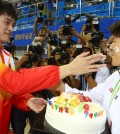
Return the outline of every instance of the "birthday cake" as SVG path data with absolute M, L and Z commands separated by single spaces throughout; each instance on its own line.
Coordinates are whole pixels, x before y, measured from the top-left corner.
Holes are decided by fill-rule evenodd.
M 62 93 L 59 97 L 55 97 L 49 100 L 47 105 L 45 117 L 46 121 L 54 128 L 60 131 L 61 132 L 68 134 L 99 134 L 103 132 L 105 128 L 106 117 L 106 113 L 104 109 L 102 107 L 95 103 L 94 103 L 90 101 L 92 100 L 87 97 L 80 94 Z

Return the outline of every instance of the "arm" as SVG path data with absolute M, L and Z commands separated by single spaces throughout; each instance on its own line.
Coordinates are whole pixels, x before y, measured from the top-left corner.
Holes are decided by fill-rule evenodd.
M 15 69 L 18 70 L 20 69 L 24 62 L 25 63 L 28 59 L 29 61 L 29 53 L 25 53 L 20 60 L 15 63 Z
M 45 21 L 41 22 L 41 24 L 43 27 L 44 28 L 45 28 L 47 33 L 50 34 L 51 34 L 51 32 L 49 28 L 48 28 L 44 22 Z
M 70 87 L 79 89 L 80 84 L 80 80 L 74 78 L 77 76 L 73 75 L 71 75 L 67 77 L 69 80 L 68 82 L 70 83 L 67 83 Z
M 0 63 L 0 88 L 5 91 L 12 93 L 14 95 L 16 95 L 28 93 L 41 90 L 44 89 L 46 89 L 56 84 L 61 80 L 59 79 L 63 79 L 66 77 L 70 75 L 74 75 L 83 74 L 85 73 L 97 71 L 100 67 L 107 66 L 103 64 L 92 64 L 95 62 L 99 61 L 104 56 L 101 54 L 95 54 L 90 56 L 86 56 L 90 53 L 83 53 L 75 58 L 72 62 L 66 65 L 60 66 L 61 67 L 55 66 L 47 66 L 34 68 L 28 69 L 22 69 L 17 72 L 16 71 L 14 72 L 9 68 L 8 68 L 2 63 Z
M 47 53 L 49 59 L 51 56 L 51 46 L 48 42 L 47 45 L 48 52 Z
M 46 105 L 47 103 L 47 101 L 42 98 L 33 98 L 35 97 L 29 94 L 25 94 L 25 95 L 18 96 L 14 96 L 12 100 L 12 103 L 15 107 L 24 111 L 28 111 L 32 110 L 37 113 L 41 112 Z
M 72 27 L 71 32 L 74 36 L 78 37 L 78 39 L 82 42 L 84 43 L 82 44 L 86 44 L 86 39 L 73 28 Z
M 34 22 L 33 28 L 34 32 L 34 37 L 37 36 L 37 24 L 38 18 L 36 18 Z
M 97 84 L 95 80 L 93 79 L 91 75 L 87 74 L 84 75 L 90 88 L 91 89 L 97 86 Z
M 43 90 L 41 89 L 46 89 L 56 84 L 60 81 L 59 72 L 59 68 L 56 66 L 50 66 L 42 67 L 27 69 L 22 69 L 18 71 L 14 71 L 14 72 L 9 68 L 7 68 L 2 62 L 0 65 L 0 86 L 2 90 L 12 93 L 14 95 L 19 95 L 29 93 L 36 91 Z

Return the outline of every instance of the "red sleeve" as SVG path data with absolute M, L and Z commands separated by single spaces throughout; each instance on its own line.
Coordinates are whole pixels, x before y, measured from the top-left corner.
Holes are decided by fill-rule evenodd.
M 29 99 L 34 97 L 34 96 L 30 94 L 26 94 L 24 95 L 20 95 L 22 96 L 18 95 L 19 96 L 16 95 L 14 96 L 12 100 L 12 104 L 17 108 L 25 111 L 30 111 L 30 110 L 27 106 L 26 104 Z
M 26 94 L 27 93 L 34 92 L 39 90 L 46 89 L 56 84 L 60 81 L 59 68 L 60 67 L 54 66 L 47 66 L 34 68 L 28 69 L 21 69 L 21 70 L 17 72 L 18 71 L 12 71 L 12 70 L 8 68 L 4 65 L 0 63 L 0 89 L 11 93 L 14 95 Z M 1 69 L 2 68 L 4 69 Z

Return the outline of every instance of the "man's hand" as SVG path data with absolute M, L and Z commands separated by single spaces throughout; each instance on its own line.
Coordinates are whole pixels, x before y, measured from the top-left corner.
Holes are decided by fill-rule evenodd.
M 95 54 L 88 56 L 89 52 L 85 52 L 87 53 L 83 53 L 76 57 L 69 65 L 70 69 L 71 69 L 71 73 L 73 73 L 70 75 L 76 75 L 80 73 L 81 74 L 85 74 L 91 72 L 95 72 L 100 68 L 107 65 L 103 64 L 94 64 L 95 62 L 100 61 L 105 58 L 107 57 L 100 53 L 99 54 Z
M 37 113 L 41 112 L 47 104 L 47 101 L 42 98 L 32 98 L 28 100 L 27 105 L 30 109 Z
M 70 75 L 78 75 L 87 73 L 91 72 L 95 72 L 99 70 L 99 68 L 106 66 L 106 64 L 93 64 L 96 63 L 98 61 L 100 61 L 105 58 L 107 57 L 102 54 L 101 53 L 88 56 L 89 52 L 85 52 L 87 53 L 83 53 L 78 56 L 69 64 L 62 66 L 60 66 L 60 79 L 62 79 Z

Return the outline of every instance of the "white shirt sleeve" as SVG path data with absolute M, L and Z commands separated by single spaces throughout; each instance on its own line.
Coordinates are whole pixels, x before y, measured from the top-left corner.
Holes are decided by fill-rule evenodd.
M 110 75 L 109 69 L 106 67 L 105 67 L 101 68 L 101 69 L 97 71 L 96 75 L 95 80 L 97 83 L 98 84 L 99 84 L 105 81 Z
M 65 86 L 65 92 L 68 93 L 82 93 L 87 96 L 89 96 L 92 100 L 92 101 L 101 105 L 103 104 L 104 93 L 104 89 L 103 86 L 104 88 L 104 83 L 103 83 L 101 84 L 100 84 L 96 87 L 91 90 L 90 91 L 90 92 L 85 91 L 81 91 L 75 88 L 73 88 L 69 87 L 66 83 Z

